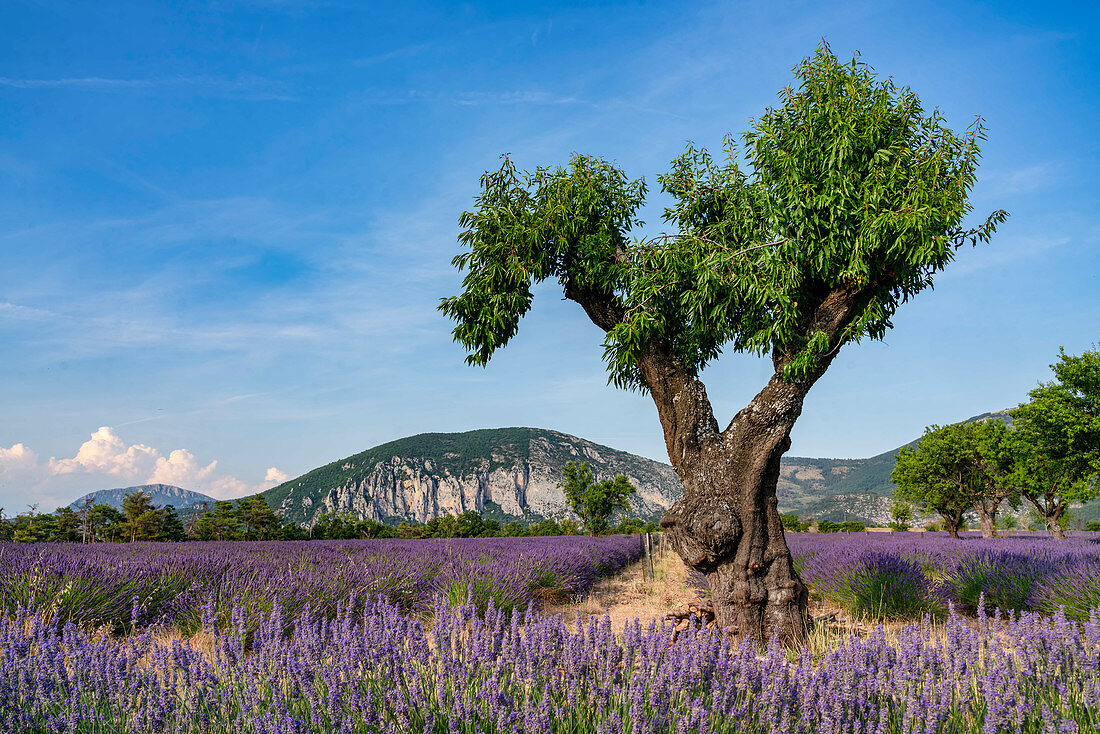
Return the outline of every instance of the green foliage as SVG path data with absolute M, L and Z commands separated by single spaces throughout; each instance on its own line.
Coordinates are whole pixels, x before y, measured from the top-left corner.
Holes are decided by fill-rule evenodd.
M 206 509 L 203 514 L 195 523 L 194 532 L 199 540 L 217 540 L 222 541 L 239 539 L 240 521 L 232 502 L 223 500 L 217 500 L 212 509 Z
M 780 515 L 784 530 L 791 532 L 804 532 L 808 531 L 811 524 L 809 521 L 801 521 L 798 515 L 793 513 L 786 513 Z
M 1085 524 L 1085 530 L 1092 532 L 1100 532 L 1100 521 L 1090 521 Z
M 554 519 L 545 519 L 532 524 L 528 528 L 528 534 L 532 536 L 557 536 L 563 534 L 560 526 Z
M 333 515 L 326 513 L 322 513 L 310 529 L 308 537 L 316 539 L 363 539 L 393 537 L 399 537 L 399 529 L 392 528 L 382 523 L 370 519 L 358 520 L 348 515 Z M 436 536 L 440 537 L 454 537 L 452 536 Z
M 987 240 L 1006 213 L 997 210 L 978 228 L 963 230 L 984 130 L 978 121 L 961 137 L 947 128 L 938 110 L 927 114 L 915 94 L 879 77 L 858 58 L 843 64 L 824 45 L 795 70 L 797 85 L 781 91 L 779 106 L 767 109 L 736 142 L 728 138 L 722 162 L 691 145 L 658 180 L 672 203 L 663 216 L 678 232 L 644 241 L 630 241 L 647 187 L 604 160 L 575 154 L 566 168 L 539 168 L 524 174 L 506 156 L 499 170 L 485 173 L 473 210 L 460 215 L 462 252 L 452 262 L 465 273 L 462 294 L 441 300 L 440 310 L 456 321 L 453 337 L 467 349 L 469 363 L 482 366 L 517 333 L 520 318 L 531 308 L 534 284 L 556 278 L 567 298 L 605 310 L 592 318 L 609 322 L 604 352 L 611 380 L 621 386 L 642 387 L 638 359 L 657 344 L 670 351 L 694 375 L 724 349 L 779 355 L 783 377 L 794 380 L 818 369 L 847 341 L 883 337 L 899 304 L 931 285 L 933 275 L 948 264 L 961 244 Z M 830 335 L 816 326 L 813 317 L 828 296 L 843 293 L 855 304 L 841 334 Z
M 161 521 L 159 531 L 158 540 L 176 542 L 186 540 L 186 532 L 183 524 L 178 515 L 177 511 L 173 505 L 166 505 L 162 510 Z
M 841 524 L 827 519 L 822 519 L 817 521 L 817 528 L 818 532 L 825 533 L 840 532 Z
M 889 526 L 892 530 L 899 531 L 906 531 L 910 529 L 913 516 L 912 506 L 908 503 L 901 500 L 895 499 L 891 505 L 891 521 Z
M 635 489 L 623 474 L 596 482 L 587 464 L 583 462 L 578 466 L 575 462 L 569 461 L 562 467 L 563 481 L 557 485 L 562 490 L 572 510 L 581 517 L 586 530 L 593 536 L 607 533 L 609 529 L 609 519 L 614 510 L 625 510 L 629 508 L 628 498 L 635 493 Z
M 162 514 L 160 510 L 153 505 L 151 497 L 143 490 L 139 489 L 125 495 L 122 505 L 122 513 L 125 518 L 126 528 L 131 541 L 149 541 L 158 539 L 161 532 Z
M 612 532 L 615 534 L 620 534 L 625 535 L 655 533 L 661 532 L 661 528 L 657 523 L 650 521 L 647 522 L 637 518 L 623 518 L 618 524 Z
M 1059 522 L 1071 503 L 1085 502 L 1100 496 L 1100 351 L 1094 348 L 1078 356 L 1071 356 L 1060 350 L 1058 362 L 1051 366 L 1056 377 L 1053 381 L 1041 384 L 1029 393 L 1030 400 L 1013 411 L 1014 425 L 1011 442 L 1016 461 L 1013 479 L 1021 488 L 1023 494 L 1046 522 Z
M 898 502 L 912 503 L 926 512 L 935 512 L 942 517 L 946 529 L 954 534 L 961 526 L 963 514 L 983 501 L 994 507 L 1004 498 L 1014 501 L 1016 496 L 1008 428 L 1000 421 L 988 421 L 928 427 L 915 447 L 904 447 L 898 452 L 895 467 L 891 477 L 896 487 L 895 496 Z
M 840 523 L 839 528 L 839 532 L 866 532 L 866 527 L 864 523 L 859 521 L 845 521 Z

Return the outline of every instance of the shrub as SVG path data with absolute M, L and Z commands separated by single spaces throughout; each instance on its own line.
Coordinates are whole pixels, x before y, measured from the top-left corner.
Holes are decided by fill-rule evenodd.
M 866 527 L 864 523 L 857 521 L 847 521 L 840 523 L 839 532 L 862 532 L 866 531 Z
M 1031 603 L 1040 611 L 1046 614 L 1055 614 L 1060 607 L 1064 607 L 1067 619 L 1079 622 L 1090 622 L 1090 610 L 1100 608 L 1100 559 L 1093 558 L 1066 564 L 1061 571 L 1050 576 L 1039 583 Z
M 840 524 L 827 519 L 822 519 L 817 521 L 817 527 L 819 532 L 826 533 L 839 532 L 840 528 Z
M 1001 551 L 982 551 L 961 557 L 956 566 L 943 574 L 942 581 L 949 595 L 963 605 L 966 610 L 972 613 L 976 610 L 983 593 L 986 607 L 1020 612 L 1032 610 L 1032 598 L 1034 590 L 1040 580 L 1051 575 L 1057 566 L 1056 562 L 1035 554 L 1024 554 Z
M 842 548 L 818 554 L 807 560 L 802 573 L 807 582 L 826 598 L 840 605 L 855 617 L 882 619 L 912 618 L 941 612 L 941 606 L 934 596 L 931 584 L 916 562 L 899 554 L 875 550 Z

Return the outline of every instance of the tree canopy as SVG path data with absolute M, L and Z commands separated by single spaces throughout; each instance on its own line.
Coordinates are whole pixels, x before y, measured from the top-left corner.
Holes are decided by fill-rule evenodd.
M 518 332 L 519 320 L 531 309 L 535 285 L 553 279 L 601 330 L 610 383 L 648 391 L 657 409 L 670 459 L 686 491 L 660 520 L 672 546 L 689 567 L 707 576 L 719 625 L 761 641 L 774 631 L 791 640 L 804 635 L 808 598 L 785 541 L 776 498 L 779 464 L 808 393 L 846 343 L 884 336 L 899 305 L 928 287 L 963 244 L 985 242 L 1007 215 L 998 209 L 974 227 L 967 221 L 984 132 L 979 118 L 961 135 L 952 131 L 939 111 L 926 111 L 914 91 L 882 78 L 857 57 L 842 63 L 825 44 L 795 69 L 795 82 L 738 137 L 728 137 L 719 156 L 690 144 L 656 180 L 670 203 L 662 217 L 672 232 L 649 236 L 638 216 L 648 194 L 645 179 L 632 179 L 611 161 L 576 153 L 565 167 L 539 167 L 524 173 L 505 155 L 499 169 L 485 173 L 473 209 L 460 215 L 462 251 L 452 261 L 464 275 L 461 294 L 442 299 L 438 308 L 456 322 L 452 336 L 466 349 L 468 363 L 483 366 Z M 774 373 L 756 396 L 721 431 L 698 373 L 725 350 L 771 357 Z
M 1059 520 L 1072 503 L 1084 502 L 1100 496 L 1100 350 L 1093 348 L 1076 357 L 1060 351 L 1058 361 L 1051 366 L 1055 379 L 1041 384 L 1029 393 L 1030 400 L 1013 411 L 1014 429 L 1012 433 L 1015 467 L 1014 481 L 1054 534 L 1060 537 L 1063 533 Z
M 941 516 L 949 533 L 956 537 L 964 515 L 971 508 L 978 512 L 985 535 L 995 535 L 995 523 L 998 506 L 1007 499 L 1014 501 L 1017 494 L 1011 474 L 1012 466 L 1008 443 L 1008 430 L 1001 420 L 989 420 L 980 422 L 928 427 L 915 448 L 904 447 L 899 451 L 891 478 L 897 488 L 895 495 L 898 500 L 915 504 L 927 512 L 935 512 Z
M 859 58 L 843 64 L 824 45 L 796 69 L 797 85 L 782 90 L 778 107 L 767 109 L 738 140 L 727 138 L 721 161 L 692 144 L 657 181 L 673 201 L 663 217 L 677 232 L 644 239 L 632 237 L 648 189 L 643 179 L 630 180 L 613 162 L 575 154 L 566 168 L 544 167 L 521 173 L 506 155 L 500 169 L 484 174 L 474 210 L 462 213 L 460 242 L 467 248 L 452 261 L 466 272 L 461 295 L 443 299 L 439 308 L 457 322 L 453 337 L 467 348 L 469 363 L 482 366 L 517 333 L 519 320 L 532 306 L 532 285 L 556 277 L 567 297 L 579 302 L 606 331 L 605 356 L 612 381 L 622 386 L 643 387 L 636 361 L 656 344 L 668 349 L 694 375 L 725 348 L 775 356 L 784 376 L 792 380 L 813 370 L 821 358 L 849 341 L 883 336 L 898 305 L 930 285 L 932 275 L 950 262 L 961 244 L 986 240 L 1007 214 L 998 210 L 973 229 L 965 226 L 984 130 L 979 119 L 961 137 L 949 129 L 939 111 L 926 112 L 913 91 L 877 77 Z M 850 301 L 840 334 L 831 332 L 820 317 L 828 299 Z
M 585 461 L 579 464 L 569 460 L 562 468 L 563 480 L 557 486 L 562 489 L 570 508 L 581 518 L 587 531 L 592 535 L 605 534 L 610 528 L 609 519 L 615 510 L 625 510 L 629 508 L 628 497 L 635 493 L 635 489 L 625 475 L 620 474 L 612 478 L 595 481 L 593 473 Z

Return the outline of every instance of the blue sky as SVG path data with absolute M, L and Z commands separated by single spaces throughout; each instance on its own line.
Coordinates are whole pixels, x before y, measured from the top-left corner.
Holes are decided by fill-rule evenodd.
M 197 3 L 6 2 L 0 10 L 0 501 L 10 514 L 36 502 L 47 510 L 90 490 L 157 479 L 222 496 L 239 496 L 382 442 L 414 433 L 515 425 L 553 428 L 665 460 L 657 416 L 647 396 L 607 387 L 598 332 L 576 307 L 544 288 L 514 342 L 485 370 L 467 367 L 435 305 L 456 290 L 457 217 L 477 192 L 479 175 L 508 151 L 521 167 L 563 163 L 572 151 L 602 155 L 652 183 L 689 139 L 710 148 L 745 128 L 792 78 L 791 68 L 825 38 L 839 56 L 859 51 L 880 72 L 908 85 L 960 129 L 981 113 L 990 129 L 974 201 L 977 215 L 1002 206 L 1012 214 L 991 245 L 963 253 L 930 291 L 902 308 L 885 342 L 848 346 L 811 394 L 793 437 L 793 455 L 865 457 L 909 441 L 926 426 L 1015 405 L 1047 372 L 1059 346 L 1078 353 L 1100 338 L 1100 142 L 1100 17 L 1083 3 L 682 3 L 430 5 L 259 1 Z M 722 423 L 764 384 L 767 365 L 732 353 L 703 375 Z M 643 234 L 660 232 L 660 197 L 653 197 Z

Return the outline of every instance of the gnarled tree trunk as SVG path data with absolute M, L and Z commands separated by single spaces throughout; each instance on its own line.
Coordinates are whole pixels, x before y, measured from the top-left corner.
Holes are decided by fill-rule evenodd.
M 785 540 L 776 495 L 780 458 L 791 443 L 785 433 L 778 444 L 761 435 L 736 435 L 712 446 L 695 464 L 685 480 L 686 495 L 667 512 L 660 522 L 670 536 L 671 544 L 688 565 L 707 577 L 718 625 L 761 643 L 775 632 L 788 641 L 799 641 L 805 633 L 808 593 L 794 566 Z
M 774 376 L 749 404 L 736 415 L 726 429 L 720 432 L 704 386 L 666 344 L 655 343 L 637 359 L 637 367 L 658 411 L 670 460 L 685 488 L 685 495 L 664 514 L 661 524 L 684 563 L 707 576 L 719 625 L 761 644 L 775 632 L 786 641 L 798 641 L 806 634 L 808 593 L 796 570 L 784 537 L 776 496 L 781 456 L 790 446 L 790 432 L 801 412 L 805 395 L 834 359 L 844 339 L 844 330 L 867 294 L 854 286 L 835 289 L 824 296 L 804 327 L 807 335 L 825 334 L 831 347 L 799 379 L 787 380 L 781 375 L 796 353 L 773 349 Z M 608 332 L 624 319 L 623 309 L 610 294 L 595 292 L 570 283 L 565 296 L 579 303 L 594 323 Z
M 1066 510 L 1066 503 L 1058 498 L 1053 488 L 1042 494 L 1024 494 L 1025 498 L 1034 506 L 1037 512 L 1047 525 L 1054 539 L 1065 539 L 1065 533 L 1060 521 L 1062 516 Z
M 808 384 L 786 382 L 777 376 L 736 416 L 726 430 L 719 433 L 701 382 L 681 376 L 679 390 L 652 390 L 664 428 L 670 457 L 685 487 L 685 495 L 666 512 L 661 522 L 674 548 L 688 566 L 707 576 L 718 625 L 761 644 L 775 632 L 786 641 L 800 641 L 806 632 L 808 592 L 795 569 L 784 535 L 776 495 L 781 456 L 790 446 L 790 431 L 801 411 Z

